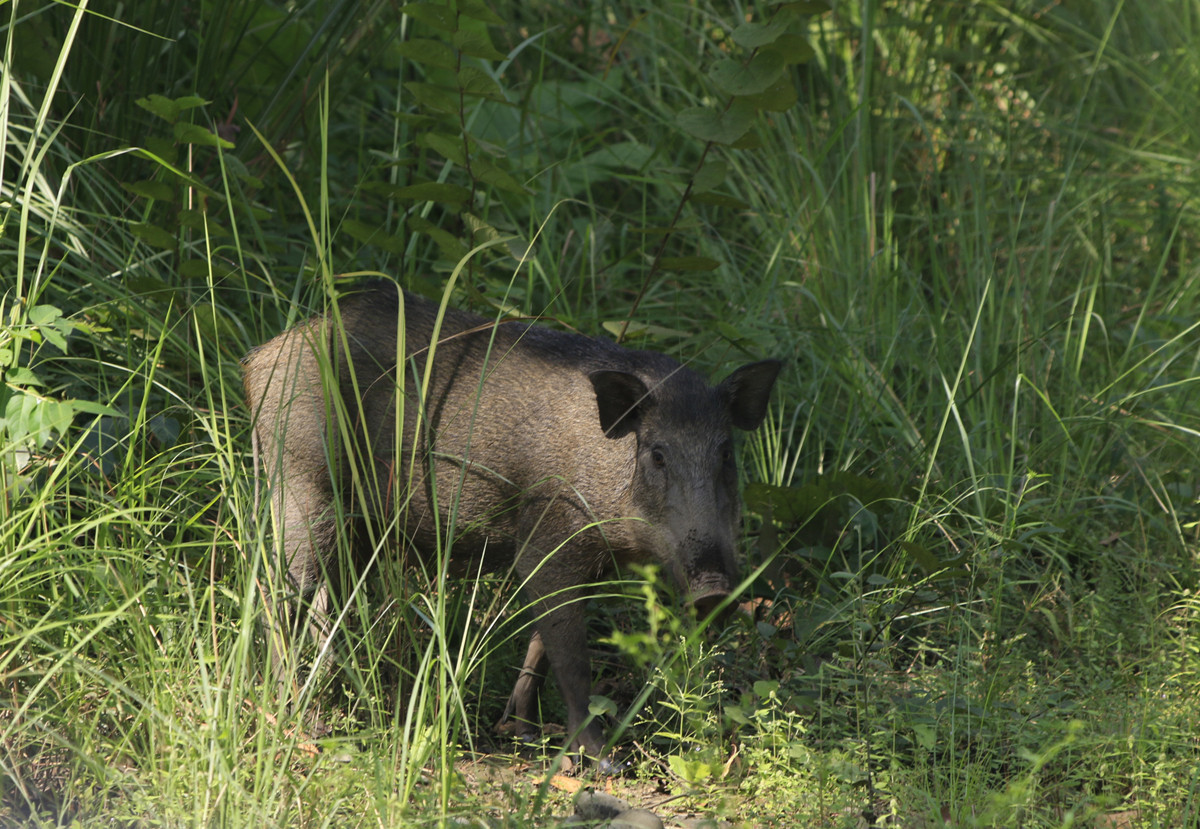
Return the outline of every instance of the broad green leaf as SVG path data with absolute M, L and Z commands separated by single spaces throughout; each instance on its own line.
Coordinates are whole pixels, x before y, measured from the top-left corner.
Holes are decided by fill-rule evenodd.
M 396 188 L 393 192 L 394 198 L 404 200 L 429 201 L 453 204 L 460 204 L 470 198 L 470 192 L 467 188 L 453 184 L 434 182 L 425 182 Z
M 697 785 L 706 782 L 714 773 L 711 765 L 700 760 L 688 760 L 680 755 L 670 755 L 667 760 L 673 773 L 689 785 Z
M 595 716 L 616 716 L 618 712 L 616 704 L 610 699 L 604 696 L 598 695 L 591 695 L 589 698 L 589 713 Z
M 147 137 L 144 142 L 145 149 L 160 159 L 168 164 L 176 164 L 178 157 L 178 149 L 175 143 L 172 139 L 165 136 L 156 135 Z
M 171 123 L 176 121 L 180 111 L 178 106 L 173 100 L 158 94 L 152 94 L 144 98 L 137 99 L 135 103 L 144 109 Z
M 704 107 L 693 107 L 680 112 L 676 118 L 678 124 L 686 133 L 700 140 L 724 144 L 733 144 L 747 132 L 752 124 L 755 113 L 754 107 L 743 99 L 735 99 L 725 111 Z
M 505 23 L 504 19 L 492 11 L 484 0 L 458 0 L 457 7 L 460 15 L 491 25 L 501 25 Z
M 762 92 L 757 94 L 746 96 L 745 100 L 751 104 L 757 110 L 762 111 L 783 112 L 793 107 L 797 101 L 797 95 L 792 77 L 785 71 L 772 85 Z
M 352 219 L 342 221 L 341 229 L 357 241 L 398 254 L 403 254 L 405 247 L 405 239 L 401 236 L 393 235 L 383 228 Z
M 464 67 L 459 72 L 458 79 L 463 92 L 468 95 L 483 97 L 500 102 L 508 102 L 502 90 L 498 83 L 489 75 L 477 67 Z
M 445 31 L 452 32 L 457 29 L 457 21 L 454 14 L 448 6 L 440 4 L 425 2 L 408 3 L 400 8 L 400 13 L 426 24 Z
M 457 67 L 458 59 L 453 50 L 446 43 L 436 40 L 421 38 L 412 38 L 400 44 L 397 51 L 402 56 L 412 61 L 428 66 L 452 70 Z
M 753 690 L 755 695 L 761 699 L 766 699 L 777 693 L 779 689 L 779 682 L 776 680 L 756 680 L 753 684 Z
M 139 99 L 134 102 L 145 109 L 171 123 L 175 123 L 182 112 L 194 108 L 206 105 L 210 102 L 198 96 L 184 96 L 174 99 L 170 99 L 158 94 L 152 94 L 144 98 Z
M 694 177 L 692 192 L 698 194 L 711 190 L 721 184 L 727 175 L 728 166 L 723 160 L 713 160 L 704 164 Z
M 230 275 L 233 271 L 229 266 L 216 259 L 211 260 L 200 258 L 193 258 L 184 261 L 180 264 L 179 271 L 180 275 L 188 279 L 199 280 L 207 280 L 210 275 L 216 280 Z
M 428 220 L 416 215 L 409 217 L 407 224 L 412 232 L 425 234 L 434 240 L 442 253 L 443 257 L 451 261 L 458 261 L 467 255 L 468 249 L 457 237 L 434 224 Z
M 176 246 L 176 240 L 174 235 L 162 228 L 151 223 L 131 223 L 128 227 L 135 236 L 150 246 L 172 251 Z
M 235 145 L 231 142 L 221 138 L 210 130 L 200 125 L 183 122 L 177 122 L 173 127 L 175 138 L 182 143 L 203 146 L 221 147 L 227 149 L 232 149 Z
M 9 384 L 24 386 L 43 386 L 46 384 L 33 371 L 26 367 L 19 366 L 9 368 L 5 375 L 5 379 Z M 5 357 L 11 357 L 13 353 L 11 349 L 0 349 L 0 364 L 8 364 L 3 362 Z
M 689 332 L 677 329 L 634 321 L 618 320 L 608 320 L 601 323 L 604 329 L 615 336 L 619 336 L 624 328 L 626 339 L 634 339 L 648 337 L 659 339 L 680 338 L 690 336 Z
M 642 170 L 654 154 L 654 148 L 641 142 L 635 141 L 621 141 L 606 145 L 586 156 L 583 161 L 588 164 L 600 164 L 608 167 L 635 170 Z
M 782 36 L 770 47 L 769 51 L 776 53 L 783 62 L 789 65 L 807 62 L 815 55 L 815 51 L 804 36 L 799 34 L 790 33 Z
M 744 64 L 737 60 L 725 59 L 716 64 L 710 72 L 711 79 L 722 89 L 732 95 L 750 95 L 763 92 L 778 80 L 786 65 L 783 53 L 776 49 L 758 51 L 749 62 Z
M 211 102 L 199 96 L 189 95 L 176 98 L 174 102 L 180 113 L 189 109 L 205 106 Z
M 790 2 L 785 2 L 773 7 L 781 12 L 788 12 L 793 14 L 810 15 L 822 14 L 831 10 L 831 4 L 826 0 L 793 0 Z
M 408 82 L 403 85 L 421 105 L 433 110 L 452 114 L 458 112 L 459 106 L 459 96 L 457 90 L 452 90 L 446 87 L 420 82 Z
M 145 180 L 131 183 L 122 183 L 121 187 L 137 196 L 154 200 L 161 200 L 165 201 L 173 199 L 176 191 L 169 185 L 160 181 Z
M 181 431 L 181 425 L 177 419 L 159 414 L 150 418 L 147 424 L 155 438 L 165 445 L 172 446 L 177 442 Z
M 62 317 L 62 311 L 54 306 L 42 304 L 30 307 L 27 315 L 30 322 L 38 326 L 43 326 L 52 324 L 58 319 Z
M 748 131 L 729 145 L 732 149 L 739 150 L 747 150 L 760 149 L 762 146 L 762 141 L 760 135 L 756 132 Z
M 793 21 L 790 15 L 777 14 L 769 22 L 763 23 L 748 22 L 742 24 L 735 28 L 731 34 L 733 41 L 744 48 L 752 50 L 772 43 L 786 32 L 787 26 Z
M 723 337 L 732 342 L 737 342 L 743 339 L 742 332 L 731 324 L 723 321 L 717 321 L 715 325 L 717 332 Z
M 929 551 L 922 545 L 909 541 L 899 541 L 902 550 L 912 558 L 926 573 L 931 574 L 943 569 L 943 565 L 936 555 Z
M 529 191 L 515 178 L 506 171 L 498 167 L 485 159 L 475 158 L 472 162 L 471 169 L 472 173 L 479 181 L 505 191 L 520 195 L 528 195 Z
M 217 222 L 208 211 L 200 209 L 186 209 L 179 212 L 179 221 L 180 227 L 194 230 L 204 233 L 210 238 L 220 238 L 229 236 L 230 234 L 227 228 Z
M 497 50 L 493 44 L 485 28 L 473 29 L 463 29 L 455 33 L 453 37 L 454 46 L 466 55 L 486 60 L 502 60 L 506 55 Z
M 71 402 L 77 412 L 81 412 L 100 415 L 119 416 L 121 413 L 112 406 L 93 401 L 76 399 Z
M 692 195 L 689 200 L 694 203 L 715 205 L 714 206 L 738 210 L 749 210 L 750 206 L 742 200 L 728 194 L 711 192 L 703 192 Z
M 715 270 L 721 263 L 717 260 L 708 257 L 692 255 L 694 256 L 662 257 L 659 261 L 660 268 L 671 271 L 692 272 L 705 272 Z
M 459 166 L 466 166 L 466 156 L 462 136 L 433 132 L 424 132 L 417 134 L 417 145 L 431 149 L 447 160 Z

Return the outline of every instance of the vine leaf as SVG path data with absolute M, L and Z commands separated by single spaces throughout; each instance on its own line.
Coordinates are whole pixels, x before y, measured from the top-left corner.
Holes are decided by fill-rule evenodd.
M 732 144 L 742 137 L 751 127 L 756 110 L 753 104 L 744 98 L 735 98 L 725 110 L 721 111 L 707 107 L 694 107 L 683 110 L 677 116 L 677 124 L 684 131 L 693 137 L 703 141 L 721 144 Z

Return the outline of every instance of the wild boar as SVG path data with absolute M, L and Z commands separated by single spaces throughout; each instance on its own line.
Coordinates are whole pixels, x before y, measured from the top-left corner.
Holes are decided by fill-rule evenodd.
M 252 351 L 245 359 L 245 382 L 263 474 L 278 521 L 278 545 L 292 582 L 301 594 L 311 594 L 312 615 L 319 620 L 329 605 L 325 574 L 340 529 L 338 511 L 369 521 L 398 520 L 406 548 L 395 554 L 431 557 L 446 551 L 462 572 L 514 570 L 536 628 L 525 665 L 510 698 L 508 713 L 527 723 L 536 718 L 536 691 L 547 657 L 567 707 L 569 746 L 598 759 L 606 746 L 602 727 L 588 716 L 591 677 L 585 619 L 586 587 L 625 562 L 656 562 L 702 614 L 717 606 L 738 582 L 735 552 L 740 512 L 732 429 L 753 430 L 762 422 L 781 363 L 770 359 L 741 366 L 715 387 L 669 356 L 535 325 L 494 320 L 439 306 L 384 281 L 339 299 L 336 313 L 309 319 Z

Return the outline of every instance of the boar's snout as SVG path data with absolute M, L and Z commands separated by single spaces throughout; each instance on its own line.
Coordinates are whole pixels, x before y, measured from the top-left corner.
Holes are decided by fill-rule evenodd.
M 728 574 L 718 571 L 709 571 L 693 576 L 689 581 L 689 604 L 694 608 L 699 619 L 704 619 L 711 615 L 730 594 L 732 585 Z M 722 613 L 722 618 L 727 614 Z

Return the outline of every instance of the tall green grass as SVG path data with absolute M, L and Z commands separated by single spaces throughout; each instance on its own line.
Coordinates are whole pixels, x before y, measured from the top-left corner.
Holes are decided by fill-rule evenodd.
M 452 39 L 414 10 L 330 1 L 303 8 L 228 0 L 201 7 L 148 2 L 118 13 L 29 1 L 5 7 L 0 218 L 0 825 L 395 823 L 470 815 L 490 825 L 545 824 L 568 809 L 538 766 L 499 790 L 480 783 L 478 756 L 514 750 L 491 732 L 521 656 L 511 588 L 422 582 L 381 556 L 346 613 L 332 668 L 296 672 L 307 693 L 298 712 L 264 678 L 263 593 L 274 540 L 254 497 L 239 357 L 325 304 L 342 276 L 380 272 L 433 296 L 462 265 L 454 303 L 529 313 L 594 334 L 616 335 L 636 301 L 632 344 L 666 351 L 717 375 L 752 354 L 789 360 L 768 429 L 744 445 L 748 497 L 747 571 L 756 610 L 710 640 L 690 633 L 643 583 L 595 610 L 610 636 L 601 687 L 617 706 L 632 798 L 668 811 L 643 793 L 662 783 L 695 810 L 747 823 L 1023 825 L 1191 826 L 1197 821 L 1195 724 L 1198 459 L 1196 207 L 1197 4 L 843 3 L 800 27 L 815 57 L 789 70 L 798 105 L 758 115 L 743 147 L 708 147 L 677 125 L 675 112 L 721 99 L 707 72 L 723 57 L 744 58 L 730 32 L 768 7 L 495 4 L 499 23 L 477 24 L 504 59 L 465 58 L 502 92 L 437 110 L 412 84 L 449 84 L 453 72 L 402 42 Z M 725 168 L 706 198 L 682 200 L 702 158 Z M 650 267 L 668 226 L 667 256 L 712 259 L 712 271 Z M 400 188 L 429 182 L 463 188 L 462 200 L 419 202 Z M 439 153 L 433 135 L 473 136 L 472 167 Z M 306 728 L 306 709 L 333 721 L 334 734 L 316 740 Z

